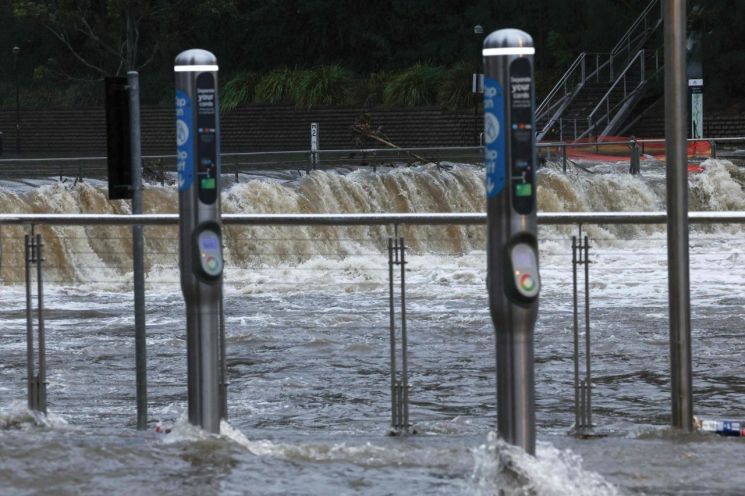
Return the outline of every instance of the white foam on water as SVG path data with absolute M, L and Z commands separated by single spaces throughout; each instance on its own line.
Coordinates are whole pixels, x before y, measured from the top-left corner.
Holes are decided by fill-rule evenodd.
M 0 408 L 0 430 L 6 430 L 10 429 L 19 430 L 29 430 L 35 428 L 59 429 L 66 428 L 69 424 L 64 418 L 54 413 L 50 412 L 46 414 L 28 409 L 25 402 L 18 401 L 14 401 L 6 407 Z
M 513 496 L 533 495 L 538 496 L 614 496 L 620 494 L 617 488 L 608 482 L 599 474 L 583 469 L 581 457 L 570 450 L 559 450 L 549 443 L 537 442 L 537 452 L 535 457 L 529 455 L 519 448 L 508 444 L 497 437 L 496 433 L 490 431 L 486 443 L 473 450 L 474 470 L 468 484 L 467 492 L 475 496 L 492 496 L 496 495 Z

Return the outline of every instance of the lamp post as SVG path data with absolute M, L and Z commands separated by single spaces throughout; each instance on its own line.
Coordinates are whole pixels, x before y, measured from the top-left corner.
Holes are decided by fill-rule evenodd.
M 472 80 L 472 89 L 474 108 L 474 135 L 475 143 L 477 146 L 481 144 L 479 138 L 478 105 L 480 98 L 481 89 L 480 88 L 480 83 L 481 73 L 473 73 Z M 476 24 L 473 28 L 473 32 L 477 39 L 477 46 L 480 50 L 484 30 L 481 24 Z M 479 58 L 478 63 L 481 64 L 481 59 Z
M 19 88 L 18 65 L 18 56 L 20 52 L 20 47 L 16 45 L 12 48 L 12 52 L 14 56 L 15 89 L 16 91 L 16 153 L 20 155 L 20 131 L 21 127 L 20 118 L 20 111 Z

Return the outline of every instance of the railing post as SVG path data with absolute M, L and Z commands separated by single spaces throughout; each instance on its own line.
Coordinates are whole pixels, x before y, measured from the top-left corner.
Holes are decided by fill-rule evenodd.
M 575 412 L 575 430 L 582 428 L 580 401 L 579 360 L 579 332 L 578 309 L 578 295 L 577 272 L 578 259 L 577 258 L 577 236 L 572 236 L 572 254 L 573 302 L 573 344 L 574 372 Z
M 637 142 L 634 136 L 631 137 L 630 154 L 630 165 L 629 172 L 633 175 L 640 173 L 640 156 L 639 147 Z
M 584 235 L 584 270 L 585 310 L 585 350 L 586 372 L 585 381 L 586 379 L 586 392 L 587 398 L 585 402 L 586 406 L 586 411 L 587 427 L 591 429 L 593 427 L 592 420 L 592 403 L 591 399 L 592 389 L 591 358 L 590 323 L 590 310 L 589 303 L 590 299 L 589 290 L 589 243 L 588 236 Z
M 33 257 L 33 245 L 34 239 L 32 235 L 25 235 L 25 248 L 24 252 L 25 270 L 26 308 L 27 371 L 27 403 L 29 410 L 36 410 L 36 396 L 34 377 L 34 346 L 32 310 L 33 306 L 32 297 L 31 272 L 31 265 Z
M 579 435 L 587 435 L 587 430 L 592 429 L 592 388 L 591 351 L 589 277 L 589 240 L 586 234 L 582 240 L 582 225 L 578 224 L 579 236 L 572 236 L 573 323 L 574 392 L 575 396 L 575 417 L 574 434 Z M 580 380 L 580 365 L 579 336 L 580 332 L 578 296 L 578 265 L 584 265 L 584 313 L 585 347 L 584 351 L 585 365 L 585 378 Z
M 389 320 L 391 387 L 391 426 L 390 435 L 397 435 L 410 433 L 409 408 L 408 355 L 408 342 L 406 320 L 405 282 L 405 243 L 403 237 L 388 238 L 389 268 Z M 395 326 L 395 316 L 394 265 L 400 265 L 401 345 L 401 364 L 400 379 L 397 367 L 397 352 Z M 398 226 L 396 225 L 395 234 L 398 235 Z
M 566 173 L 567 169 L 567 147 L 566 143 L 562 142 L 561 148 L 562 150 L 562 160 L 563 172 Z
M 405 271 L 406 267 L 405 254 L 405 246 L 404 237 L 399 238 L 401 277 L 401 313 L 402 367 L 403 408 L 403 429 L 408 432 L 410 426 L 409 417 L 409 388 L 408 365 L 408 343 L 406 313 L 405 282 Z
M 389 280 L 389 329 L 390 351 L 391 398 L 391 434 L 395 434 L 399 424 L 397 415 L 396 380 L 397 375 L 396 370 L 395 322 L 394 287 L 394 261 L 393 238 L 388 237 L 388 244 Z
M 27 373 L 28 409 L 46 414 L 47 410 L 46 375 L 46 354 L 44 316 L 42 264 L 43 260 L 43 245 L 40 234 L 25 235 L 26 300 L 27 338 Z M 31 280 L 32 264 L 35 264 L 37 284 L 37 305 L 36 312 L 37 320 L 38 364 L 38 371 L 36 370 L 34 357 L 35 353 L 34 346 L 33 301 Z
M 226 345 L 225 330 L 224 307 L 224 288 L 223 281 L 220 281 L 219 298 L 219 364 L 220 368 L 219 381 L 219 390 L 221 409 L 221 419 L 228 420 L 228 410 L 227 393 L 229 382 L 227 378 Z

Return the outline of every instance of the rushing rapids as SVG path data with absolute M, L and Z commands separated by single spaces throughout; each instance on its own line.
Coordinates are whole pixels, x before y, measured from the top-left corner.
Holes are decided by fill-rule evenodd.
M 296 179 L 256 178 L 226 186 L 223 193 L 223 211 L 229 213 L 349 213 L 372 212 L 481 212 L 484 207 L 483 173 L 480 167 L 458 165 L 448 170 L 430 166 L 391 169 L 374 172 L 369 170 L 314 172 Z M 299 262 L 315 255 L 340 257 L 384 249 L 386 238 L 392 234 L 390 226 L 341 228 L 331 227 L 258 227 L 232 226 L 225 229 L 225 255 L 228 266 L 244 268 L 276 262 Z M 566 174 L 550 163 L 538 176 L 538 211 L 550 212 L 597 211 L 658 211 L 664 209 L 664 181 L 659 169 L 649 168 L 642 177 L 610 172 L 600 167 L 596 171 L 573 168 Z M 111 226 L 55 227 L 41 226 L 38 231 L 44 238 L 46 265 L 51 281 L 124 281 L 131 270 L 131 238 L 129 228 Z M 0 191 L 0 210 L 7 213 L 129 213 L 129 202 L 109 201 L 102 183 L 88 181 L 72 185 L 55 181 L 33 188 L 7 183 Z M 745 174 L 728 161 L 708 160 L 703 173 L 690 176 L 690 210 L 745 210 Z M 463 253 L 484 247 L 483 227 L 432 227 L 420 226 L 404 228 L 408 246 L 416 252 Z M 175 270 L 177 263 L 176 227 L 146 227 L 146 271 L 151 272 Z M 23 227 L 2 227 L 2 279 L 8 283 L 22 282 Z M 175 187 L 149 184 L 144 193 L 145 213 L 173 213 L 178 210 Z M 589 235 L 606 240 L 615 236 L 630 237 L 662 232 L 663 226 L 622 226 L 610 229 L 589 226 Z M 569 235 L 573 228 L 561 227 L 541 230 Z M 623 170 L 622 164 L 610 167 Z

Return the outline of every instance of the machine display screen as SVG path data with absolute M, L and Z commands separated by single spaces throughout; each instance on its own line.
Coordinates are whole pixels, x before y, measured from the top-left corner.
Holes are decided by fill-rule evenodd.
M 200 244 L 203 251 L 211 250 L 215 250 L 219 248 L 219 243 L 217 237 L 212 233 L 204 233 L 200 238 Z
M 217 94 L 215 90 L 215 75 L 205 71 L 196 78 L 197 136 L 198 168 L 196 172 L 199 189 L 199 200 L 206 204 L 213 204 L 217 198 L 217 183 L 219 176 L 217 152 L 218 148 L 216 127 L 217 103 Z
M 524 58 L 517 58 L 511 64 L 509 70 L 509 81 L 511 140 L 512 156 L 511 175 L 512 200 L 515 211 L 524 215 L 532 212 L 535 204 L 533 151 L 534 140 L 533 117 L 533 80 L 530 62 Z

